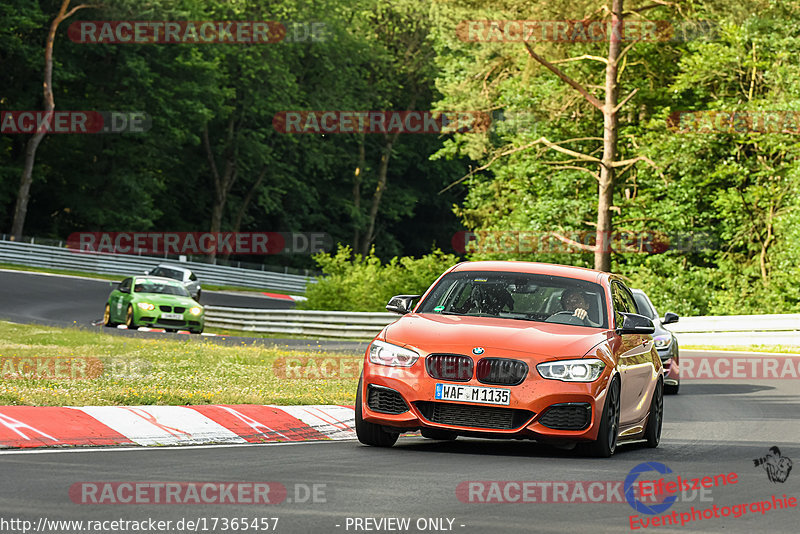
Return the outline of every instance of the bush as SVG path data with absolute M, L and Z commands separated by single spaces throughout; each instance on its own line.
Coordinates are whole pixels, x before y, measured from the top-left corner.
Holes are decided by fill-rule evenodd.
M 298 304 L 303 309 L 355 311 L 385 311 L 385 307 L 391 297 L 398 294 L 423 294 L 434 281 L 447 269 L 460 261 L 457 256 L 443 253 L 439 248 L 419 259 L 409 257 L 395 258 L 383 265 L 379 258 L 374 255 L 373 249 L 368 256 L 353 255 L 350 247 L 340 245 L 335 254 L 318 254 L 314 258 L 325 276 L 318 278 L 318 282 L 307 286 L 306 296 L 308 300 Z

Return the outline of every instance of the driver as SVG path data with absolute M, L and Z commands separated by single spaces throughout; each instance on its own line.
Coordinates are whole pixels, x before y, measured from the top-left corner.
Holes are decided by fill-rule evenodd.
M 585 293 L 579 289 L 573 288 L 565 290 L 562 294 L 560 300 L 562 310 L 567 311 L 573 311 L 572 315 L 580 319 L 592 324 L 596 324 L 588 318 L 589 301 L 587 298 Z

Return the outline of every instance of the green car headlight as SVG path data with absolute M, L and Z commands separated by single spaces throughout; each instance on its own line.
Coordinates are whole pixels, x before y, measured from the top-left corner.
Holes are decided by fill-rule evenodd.
M 603 371 L 605 365 L 601 360 L 593 358 L 585 358 L 587 359 L 565 360 L 548 362 L 537 365 L 537 369 L 542 377 L 546 379 L 559 380 L 571 382 L 591 382 L 597 379 Z
M 140 309 L 148 311 L 151 311 L 155 309 L 155 306 L 151 303 L 143 302 L 139 302 L 141 303 L 137 303 L 137 305 Z
M 190 313 L 194 315 L 199 315 L 203 312 L 203 308 L 201 307 L 196 306 L 189 309 Z

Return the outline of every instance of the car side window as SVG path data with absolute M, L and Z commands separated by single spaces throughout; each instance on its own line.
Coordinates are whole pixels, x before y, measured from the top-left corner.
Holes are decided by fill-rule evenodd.
M 192 281 L 197 281 L 197 278 L 195 274 L 193 273 L 191 273 L 189 277 L 189 280 Z
M 614 311 L 615 328 L 618 328 L 622 326 L 623 319 L 622 312 L 632 313 L 636 313 L 635 303 L 630 309 L 628 301 L 624 297 L 624 293 L 620 283 L 612 280 L 611 288 Z
M 121 291 L 125 291 L 129 292 L 131 287 L 132 281 L 131 277 L 123 280 L 120 284 L 118 288 Z
M 640 312 L 637 307 L 635 300 L 631 292 L 625 285 L 620 283 L 621 297 L 625 303 L 630 313 L 642 314 L 646 315 L 643 310 Z

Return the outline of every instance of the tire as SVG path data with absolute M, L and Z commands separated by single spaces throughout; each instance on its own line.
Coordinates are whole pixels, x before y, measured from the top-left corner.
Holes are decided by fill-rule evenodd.
M 680 386 L 680 383 L 679 383 L 675 385 L 665 385 L 664 388 L 664 393 L 670 395 L 674 395 L 678 394 Z
M 421 431 L 421 435 L 425 438 L 434 440 L 445 441 L 452 441 L 457 439 L 457 433 L 450 431 L 437 429 L 423 428 Z
M 190 330 L 190 333 L 193 334 L 198 334 L 198 335 L 203 333 L 203 329 L 198 329 L 200 330 Z
M 201 294 L 201 290 L 198 290 L 196 297 L 193 299 L 199 303 L 200 302 Z
M 606 401 L 603 410 L 597 440 L 585 446 L 585 450 L 592 456 L 606 458 L 612 456 L 616 449 L 619 427 L 620 401 L 620 387 L 619 380 L 615 378 L 612 382 L 606 394 Z
M 126 314 L 126 319 L 125 324 L 129 330 L 134 330 L 138 329 L 138 325 L 135 324 L 132 305 L 129 304 Z
M 399 433 L 391 433 L 384 431 L 380 425 L 375 424 L 364 421 L 362 417 L 362 380 L 360 377 L 359 381 L 355 404 L 355 426 L 358 439 L 362 444 L 378 447 L 390 447 L 394 445 L 399 437 Z
M 656 387 L 651 403 L 650 411 L 644 435 L 647 447 L 651 448 L 655 448 L 659 445 L 663 423 L 663 397 L 664 391 L 663 382 L 659 380 Z
M 115 327 L 117 323 L 116 323 L 111 320 L 110 309 L 110 304 L 107 303 L 104 310 L 103 321 L 103 325 L 106 327 Z

